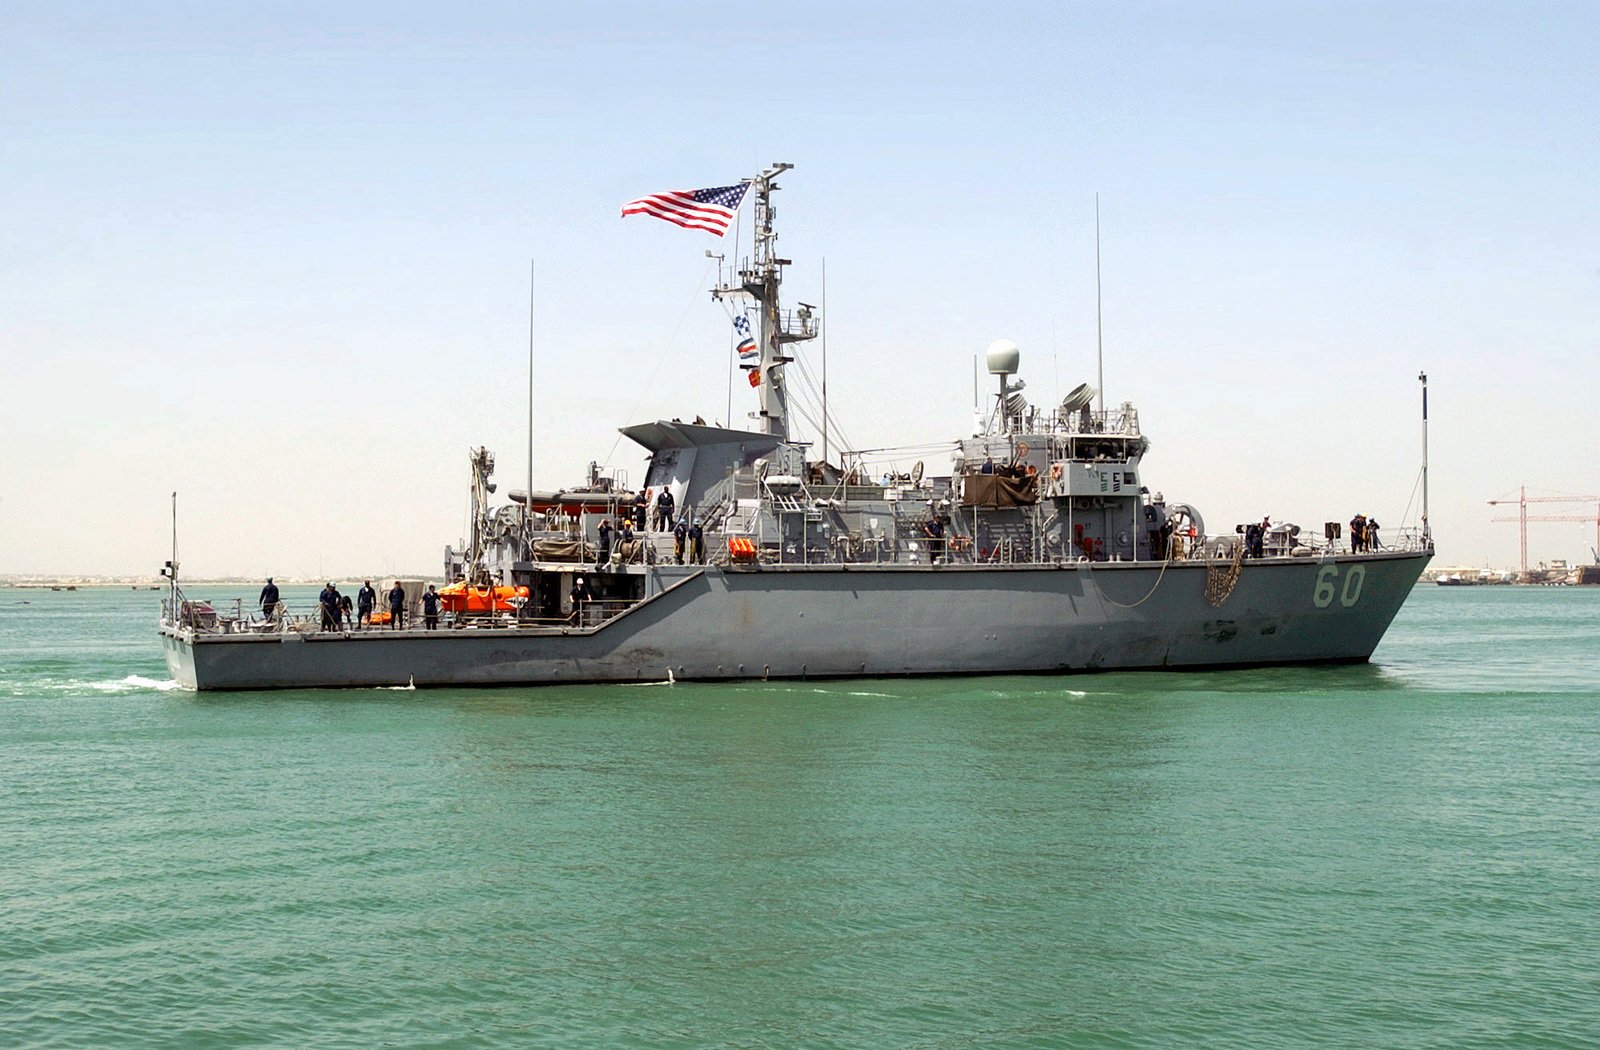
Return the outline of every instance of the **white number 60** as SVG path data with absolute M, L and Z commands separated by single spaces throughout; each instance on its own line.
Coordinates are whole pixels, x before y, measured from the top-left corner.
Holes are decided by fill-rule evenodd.
M 1363 589 L 1365 574 L 1365 565 L 1351 565 L 1344 578 L 1342 589 L 1336 587 L 1340 567 L 1334 564 L 1326 564 L 1319 569 L 1312 598 L 1315 608 L 1328 608 L 1337 594 L 1341 605 L 1346 608 L 1353 607 L 1358 601 Z

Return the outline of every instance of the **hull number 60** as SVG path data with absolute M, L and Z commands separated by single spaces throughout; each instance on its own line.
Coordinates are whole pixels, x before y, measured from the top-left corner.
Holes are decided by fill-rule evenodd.
M 1315 607 L 1324 608 L 1331 606 L 1336 597 L 1342 606 L 1348 608 L 1354 606 L 1358 601 L 1362 592 L 1365 575 L 1365 566 L 1360 564 L 1350 565 L 1343 574 L 1342 587 L 1340 583 L 1340 567 L 1336 564 L 1325 564 L 1318 570 L 1312 599 Z

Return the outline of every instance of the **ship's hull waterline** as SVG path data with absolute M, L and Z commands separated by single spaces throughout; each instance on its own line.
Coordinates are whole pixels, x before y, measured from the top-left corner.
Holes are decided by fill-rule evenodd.
M 1220 607 L 1207 599 L 1208 567 L 1205 562 L 1069 563 L 1045 566 L 661 566 L 663 591 L 596 628 L 371 629 L 346 633 L 196 634 L 185 627 L 162 627 L 169 671 L 182 686 L 201 690 L 397 686 L 449 686 L 962 674 L 1053 673 L 1367 661 L 1432 555 L 1430 551 L 1388 554 L 1247 561 Z

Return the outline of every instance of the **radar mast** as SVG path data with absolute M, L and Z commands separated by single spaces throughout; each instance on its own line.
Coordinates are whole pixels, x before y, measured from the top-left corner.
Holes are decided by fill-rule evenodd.
M 812 308 L 803 304 L 794 312 L 782 311 L 779 296 L 783 267 L 791 264 L 791 260 L 779 257 L 776 250 L 775 211 L 770 197 L 779 188 L 774 179 L 794 166 L 788 163 L 775 163 L 749 182 L 755 191 L 753 245 L 753 257 L 737 271 L 738 284 L 720 279 L 711 291 L 714 300 L 733 299 L 747 295 L 759 305 L 756 334 L 760 357 L 754 366 L 744 366 L 758 377 L 759 412 L 752 415 L 761 420 L 763 431 L 785 442 L 789 441 L 788 402 L 784 366 L 795 359 L 785 353 L 788 344 L 816 338 L 817 326 Z

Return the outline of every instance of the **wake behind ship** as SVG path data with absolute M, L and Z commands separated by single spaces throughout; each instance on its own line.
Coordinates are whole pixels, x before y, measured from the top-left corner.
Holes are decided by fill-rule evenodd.
M 1107 410 L 1087 383 L 1048 410 L 1028 403 L 1015 380 L 1021 353 L 1002 339 L 985 356 L 998 388 L 972 435 L 945 443 L 951 471 L 936 475 L 918 461 L 845 452 L 837 460 L 791 435 L 791 397 L 808 389 L 793 347 L 816 336 L 819 316 L 808 306 L 784 310 L 771 200 L 783 163 L 738 186 L 643 197 L 627 210 L 718 233 L 750 190 L 754 199 L 753 254 L 711 292 L 730 311 L 744 371 L 760 403 L 751 429 L 662 420 L 622 428 L 649 456 L 639 485 L 593 465 L 582 485 L 552 492 L 512 492 L 510 504 L 491 506 L 493 456 L 481 448 L 471 455 L 471 536 L 462 550 L 446 547 L 441 630 L 418 622 L 419 586 L 404 586 L 403 629 L 328 629 L 316 611 L 219 609 L 183 598 L 175 566 L 159 629 L 173 678 L 194 690 L 401 685 L 429 686 L 959 674 L 1041 673 L 1367 661 L 1433 554 L 1425 503 L 1420 527 L 1376 540 L 1354 535 L 1348 551 L 1331 523 L 1319 535 L 1286 522 L 1263 522 L 1212 536 L 1194 505 L 1168 501 L 1144 483 L 1140 463 L 1149 444 L 1132 403 Z

